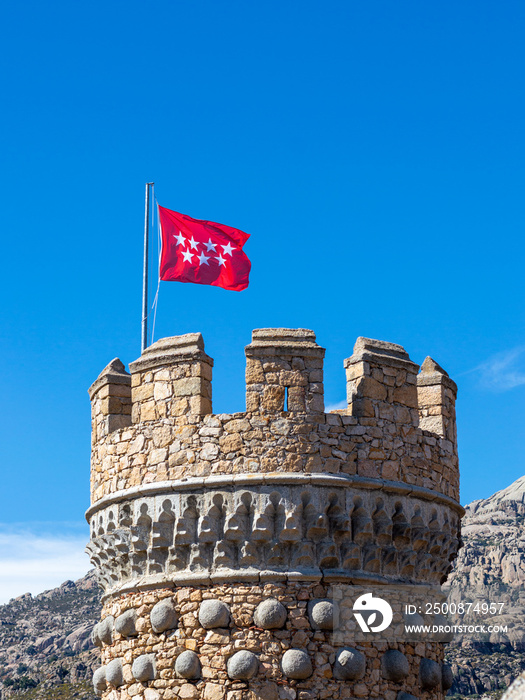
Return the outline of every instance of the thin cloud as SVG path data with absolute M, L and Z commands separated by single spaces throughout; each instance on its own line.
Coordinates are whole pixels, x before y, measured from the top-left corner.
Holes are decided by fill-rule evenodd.
M 346 400 L 345 400 L 332 404 L 328 404 L 325 408 L 325 412 L 330 412 L 335 410 L 339 410 L 346 409 L 348 404 Z
M 58 586 L 68 579 L 74 580 L 83 576 L 91 567 L 88 557 L 84 552 L 87 536 L 78 533 L 78 528 L 72 528 L 73 532 L 60 534 L 39 532 L 28 526 L 18 527 L 0 525 L 0 604 L 7 603 L 10 599 L 28 592 L 34 595 Z
M 525 346 L 521 346 L 494 355 L 469 372 L 478 372 L 481 386 L 494 391 L 506 391 L 520 386 L 525 385 Z

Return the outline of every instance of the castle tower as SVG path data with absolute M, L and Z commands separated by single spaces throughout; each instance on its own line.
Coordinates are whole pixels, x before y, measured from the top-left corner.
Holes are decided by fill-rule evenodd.
M 89 551 L 104 592 L 102 619 L 93 630 L 93 640 L 101 649 L 101 665 L 94 675 L 95 690 L 106 700 L 311 700 L 318 698 L 378 700 L 442 699 L 451 683 L 450 672 L 443 664 L 443 630 L 436 636 L 407 631 L 406 624 L 443 624 L 443 617 L 429 613 L 427 605 L 442 602 L 441 586 L 458 551 L 461 514 L 454 408 L 456 385 L 430 357 L 420 371 L 401 346 L 360 337 L 346 362 L 348 408 L 325 413 L 323 394 L 323 350 L 312 331 L 303 329 L 258 329 L 246 349 L 247 412 L 214 415 L 212 411 L 212 363 L 199 333 L 164 339 L 148 347 L 127 373 L 119 360 L 113 360 L 90 388 L 93 435 Z

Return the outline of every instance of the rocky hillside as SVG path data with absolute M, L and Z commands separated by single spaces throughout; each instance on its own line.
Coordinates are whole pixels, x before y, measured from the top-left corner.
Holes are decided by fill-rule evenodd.
M 77 582 L 67 581 L 58 588 L 33 597 L 29 594 L 23 595 L 0 607 L 0 700 L 11 698 L 43 699 L 55 700 L 70 698 L 82 700 L 95 700 L 91 685 L 92 670 L 98 665 L 97 654 L 90 641 L 91 630 L 100 615 L 100 593 L 92 571 Z
M 450 604 L 471 603 L 470 613 L 450 616 L 456 624 L 508 626 L 507 633 L 486 632 L 457 635 L 447 654 L 456 680 L 451 692 L 459 695 L 488 694 L 497 697 L 525 667 L 525 532 L 523 526 L 525 518 L 525 475 L 505 489 L 484 500 L 477 500 L 467 506 L 462 528 L 463 546 L 447 583 L 448 599 Z M 497 613 L 483 615 L 483 604 L 492 604 Z
M 456 681 L 450 692 L 460 698 L 475 695 L 497 698 L 525 668 L 525 534 L 523 526 L 525 518 L 525 476 L 488 499 L 475 501 L 469 505 L 463 523 L 463 546 L 447 585 L 449 604 L 472 603 L 469 615 L 451 615 L 456 624 L 491 624 L 508 625 L 506 634 L 466 634 L 456 637 L 446 653 Z M 0 607 L 0 700 L 15 698 L 19 700 L 95 700 L 91 685 L 91 675 L 98 662 L 98 651 L 91 646 L 90 632 L 100 613 L 100 594 L 92 571 L 75 583 L 68 581 L 58 588 L 33 597 L 28 593 Z M 484 616 L 474 610 L 477 604 L 504 603 L 502 610 L 497 605 L 497 614 Z

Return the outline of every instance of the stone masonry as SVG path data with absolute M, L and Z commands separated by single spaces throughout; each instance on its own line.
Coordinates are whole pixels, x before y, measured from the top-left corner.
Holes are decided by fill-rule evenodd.
M 91 506 L 87 513 L 92 536 L 87 548 L 104 591 L 102 620 L 93 631 L 93 641 L 101 648 L 102 664 L 93 679 L 96 692 L 106 700 L 307 700 L 318 698 L 387 700 L 442 699 L 451 684 L 450 671 L 443 663 L 443 642 L 429 637 L 418 640 L 340 634 L 339 625 L 346 615 L 339 591 L 378 596 L 400 589 L 407 599 L 442 599 L 441 589 L 460 545 L 459 479 L 455 419 L 456 385 L 431 357 L 419 368 L 400 345 L 360 337 L 345 364 L 348 408 L 325 413 L 323 390 L 323 352 L 312 331 L 303 329 L 257 329 L 246 349 L 246 413 L 212 414 L 212 360 L 205 352 L 201 334 L 165 338 L 148 347 L 127 373 L 119 359 L 112 360 L 90 388 L 92 418 Z

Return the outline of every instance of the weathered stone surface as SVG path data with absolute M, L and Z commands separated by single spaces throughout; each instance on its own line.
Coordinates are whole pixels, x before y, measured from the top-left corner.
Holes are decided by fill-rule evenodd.
M 415 696 L 404 691 L 399 691 L 397 695 L 396 700 L 418 700 Z
M 197 700 L 200 696 L 199 690 L 193 685 L 189 683 L 185 683 L 179 688 L 178 697 L 184 700 Z
M 366 657 L 359 651 L 351 647 L 345 647 L 337 651 L 334 666 L 334 677 L 340 680 L 357 680 L 364 676 L 366 668 Z
M 223 700 L 225 693 L 225 688 L 221 685 L 217 683 L 207 682 L 204 688 L 204 700 Z
M 155 632 L 160 633 L 176 627 L 178 622 L 175 608 L 173 604 L 170 600 L 163 600 L 156 604 L 151 611 L 150 618 L 152 627 Z
M 419 671 L 422 688 L 426 691 L 441 685 L 442 678 L 440 665 L 431 659 L 423 658 L 420 663 L 420 669 Z
M 93 627 L 91 634 L 91 640 L 94 646 L 101 647 L 102 645 L 102 640 L 100 639 L 99 632 L 99 624 L 101 623 L 96 623 Z
M 279 700 L 279 689 L 278 685 L 274 682 L 266 682 L 259 686 L 256 687 L 249 693 L 248 700 Z
M 286 608 L 280 602 L 275 599 L 268 599 L 259 604 L 256 609 L 254 615 L 254 623 L 255 625 L 264 629 L 277 629 L 283 627 L 286 621 L 287 615 Z
M 311 676 L 313 672 L 311 660 L 308 653 L 301 649 L 289 649 L 283 654 L 282 661 L 282 670 L 285 676 L 294 680 L 303 680 Z
M 113 638 L 113 634 L 114 616 L 109 615 L 100 622 L 97 627 L 97 635 L 100 641 L 107 645 L 111 645 Z
M 333 601 L 328 599 L 323 600 L 318 600 L 310 601 L 308 605 L 308 613 L 311 625 L 315 629 L 332 630 L 334 627 L 335 616 L 337 611 Z
M 206 629 L 225 627 L 229 626 L 230 616 L 230 612 L 228 606 L 221 601 L 210 599 L 202 602 L 199 609 L 198 619 L 201 625 Z
M 441 672 L 442 688 L 445 692 L 451 688 L 453 684 L 454 680 L 453 673 L 451 668 L 448 664 L 443 664 L 441 668 Z
M 156 669 L 155 654 L 142 654 L 133 661 L 132 668 L 132 675 L 137 681 L 144 682 L 152 680 L 156 677 Z
M 136 627 L 136 610 L 130 609 L 121 614 L 115 619 L 114 626 L 115 630 L 120 634 L 126 637 L 134 636 L 137 634 Z
M 396 682 L 399 682 L 405 679 L 409 673 L 409 664 L 405 655 L 399 651 L 392 649 L 385 652 L 381 658 L 381 668 L 383 677 L 388 680 Z
M 200 675 L 201 669 L 198 654 L 191 650 L 187 650 L 179 654 L 175 662 L 175 671 L 179 677 L 187 679 L 197 679 Z
M 160 696 L 159 692 L 152 688 L 146 688 L 144 691 L 144 700 L 161 700 L 161 696 Z M 165 694 L 166 700 L 168 700 L 169 696 Z M 113 698 L 109 699 L 113 700 Z
M 256 655 L 248 650 L 243 650 L 236 653 L 227 660 L 227 670 L 229 678 L 233 680 L 248 680 L 252 678 L 256 675 L 258 669 L 259 663 Z
M 93 677 L 93 686 L 96 694 L 101 695 L 107 687 L 106 674 L 106 670 L 104 666 L 102 666 L 95 670 Z
M 115 687 L 122 685 L 123 681 L 123 676 L 122 659 L 118 658 L 109 662 L 106 666 L 106 681 L 110 684 Z
M 400 487 L 380 484 L 382 492 L 361 489 L 359 485 L 344 482 L 336 485 L 324 484 L 325 476 L 310 474 L 308 510 L 302 507 L 305 476 L 292 474 L 288 483 L 278 482 L 272 492 L 258 475 L 252 475 L 248 484 L 242 487 L 243 499 L 251 502 L 252 517 L 246 518 L 244 503 L 235 492 L 217 492 L 211 488 L 199 493 L 206 479 L 192 492 L 185 483 L 180 491 L 159 496 L 157 500 L 162 507 L 153 508 L 151 498 L 138 496 L 130 502 L 123 501 L 100 510 L 92 517 L 99 531 L 107 530 L 104 534 L 93 536 L 87 548 L 95 559 L 102 562 L 107 546 L 125 549 L 133 559 L 133 567 L 129 567 L 129 559 L 121 556 L 101 573 L 101 582 L 108 593 L 139 578 L 142 585 L 158 582 L 158 570 L 164 571 L 172 582 L 186 581 L 187 547 L 193 546 L 192 557 L 200 563 L 192 572 L 193 580 L 209 581 L 210 574 L 237 580 L 238 558 L 236 547 L 246 547 L 246 561 L 252 570 L 280 572 L 290 570 L 308 576 L 315 572 L 327 576 L 334 570 L 338 576 L 344 569 L 397 577 L 405 580 L 439 584 L 450 565 L 451 552 L 457 547 L 459 535 L 459 515 L 446 503 L 439 503 L 431 491 L 429 501 L 416 494 L 399 494 Z M 279 518 L 272 523 L 275 539 L 281 542 L 301 542 L 301 548 L 308 551 L 308 556 L 299 556 L 294 548 L 283 548 L 277 560 L 268 544 L 270 536 L 268 515 L 276 505 L 286 513 L 286 518 Z M 314 629 L 330 629 L 319 625 L 330 625 L 331 600 L 309 605 L 309 618 Z M 184 513 L 192 513 L 193 504 L 198 501 L 201 513 L 214 512 L 216 500 L 220 504 L 224 525 L 222 529 L 218 517 L 205 517 L 188 530 Z M 356 535 L 351 559 L 347 558 L 349 530 L 339 513 L 351 511 L 356 529 L 365 529 Z M 378 555 L 372 570 L 368 558 L 372 547 L 395 546 L 395 552 L 387 558 Z M 425 546 L 435 535 L 437 529 L 440 533 L 433 550 L 433 566 L 422 565 L 426 559 Z M 167 532 L 166 547 L 157 546 L 156 532 Z M 409 525 L 414 505 L 417 512 L 417 528 Z M 166 522 L 175 513 L 182 514 L 168 529 Z M 124 523 L 115 536 L 112 524 L 116 520 Z M 401 521 L 407 521 L 402 538 L 397 535 Z M 297 465 L 303 464 L 303 456 L 295 454 L 292 458 Z M 135 512 L 134 520 L 128 522 L 127 515 L 131 506 Z M 361 470 L 368 460 L 361 460 L 360 475 L 370 476 Z M 406 567 L 404 562 L 413 559 L 415 566 Z M 323 539 L 323 547 L 318 546 L 319 534 Z M 147 531 L 141 521 L 148 522 Z M 320 619 L 317 625 L 312 615 Z M 346 453 L 337 453 L 344 459 Z M 319 525 L 312 522 L 314 516 Z

